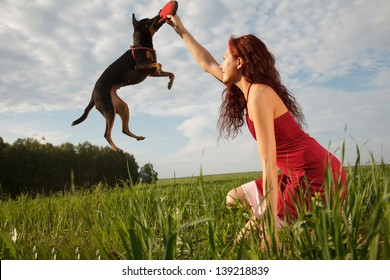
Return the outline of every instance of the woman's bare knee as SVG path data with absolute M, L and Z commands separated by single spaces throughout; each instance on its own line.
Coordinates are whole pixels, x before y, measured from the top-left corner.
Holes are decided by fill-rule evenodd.
M 237 203 L 241 203 L 243 201 L 245 194 L 243 189 L 241 188 L 243 187 L 239 187 L 229 191 L 226 197 L 226 203 L 228 207 L 234 207 Z

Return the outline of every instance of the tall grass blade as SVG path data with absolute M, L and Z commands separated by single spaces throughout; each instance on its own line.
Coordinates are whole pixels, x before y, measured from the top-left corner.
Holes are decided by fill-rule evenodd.
M 215 230 L 214 225 L 212 221 L 207 221 L 208 231 L 208 236 L 209 244 L 211 251 L 211 258 L 215 260 L 216 258 L 217 260 L 217 249 L 215 237 Z M 200 167 L 200 171 L 199 182 L 202 200 L 203 204 L 205 208 L 205 212 L 207 216 L 211 216 L 210 210 L 208 206 L 208 202 L 207 202 L 205 193 L 204 188 L 204 180 L 203 176 L 202 167 Z

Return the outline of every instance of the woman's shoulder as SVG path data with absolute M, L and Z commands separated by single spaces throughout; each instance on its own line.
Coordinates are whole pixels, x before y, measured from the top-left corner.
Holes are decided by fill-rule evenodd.
M 272 87 L 269 86 L 269 85 L 261 83 L 253 83 L 251 87 L 251 91 L 254 90 L 252 91 L 262 92 L 273 91 Z
M 248 93 L 248 104 L 252 103 L 265 102 L 269 105 L 277 96 L 276 92 L 269 86 L 264 84 L 258 83 L 254 83 L 251 87 L 249 92 Z
M 275 103 L 272 97 L 272 88 L 266 85 L 255 83 L 257 84 L 252 84 L 249 90 L 247 100 L 247 106 L 248 114 L 251 120 L 255 120 L 250 117 L 256 118 L 254 117 L 260 113 L 263 115 L 267 115 L 271 116 L 273 114 L 275 107 Z
M 269 86 L 264 84 L 257 83 L 252 85 L 248 99 L 248 108 L 257 108 L 262 109 L 266 108 L 268 110 L 272 111 L 274 118 L 289 110 L 287 108 L 273 88 Z

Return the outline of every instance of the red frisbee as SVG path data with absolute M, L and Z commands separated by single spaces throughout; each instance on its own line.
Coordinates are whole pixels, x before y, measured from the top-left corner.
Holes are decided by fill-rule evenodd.
M 170 1 L 163 7 L 159 13 L 160 19 L 159 21 L 162 21 L 167 19 L 167 15 L 175 15 L 177 11 L 178 7 L 178 2 L 176 1 Z

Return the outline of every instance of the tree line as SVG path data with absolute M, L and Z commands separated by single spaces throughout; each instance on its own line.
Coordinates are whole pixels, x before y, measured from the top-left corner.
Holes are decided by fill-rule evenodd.
M 14 197 L 21 193 L 36 194 L 48 194 L 65 191 L 70 191 L 74 186 L 81 187 L 88 187 L 103 181 L 112 186 L 122 180 L 130 180 L 135 184 L 139 179 L 139 167 L 133 155 L 126 153 L 117 153 L 113 151 L 108 147 L 99 147 L 86 142 L 76 145 L 70 143 L 66 143 L 59 146 L 55 146 L 49 143 L 40 143 L 38 140 L 30 138 L 16 140 L 13 144 L 5 143 L 0 136 L 0 195 Z

